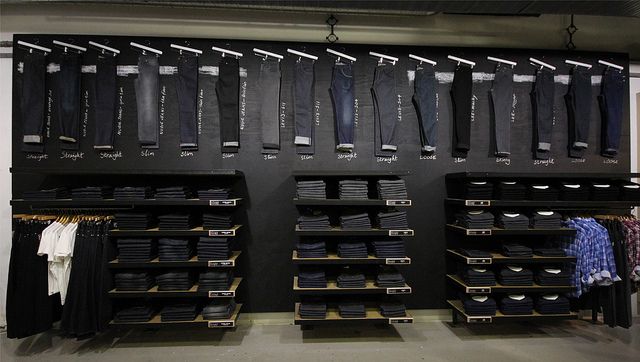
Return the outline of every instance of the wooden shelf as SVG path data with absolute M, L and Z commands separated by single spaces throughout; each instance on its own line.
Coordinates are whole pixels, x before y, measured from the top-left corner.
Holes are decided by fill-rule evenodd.
M 217 200 L 193 199 L 148 199 L 138 200 L 104 199 L 89 200 L 87 199 L 52 199 L 34 200 L 14 199 L 9 202 L 13 206 L 28 206 L 32 208 L 67 208 L 90 207 L 124 207 L 131 208 L 141 206 L 198 206 L 221 207 L 233 207 L 237 206 L 242 202 L 243 198 L 235 198 L 231 199 Z
M 324 295 L 347 294 L 386 294 L 390 295 L 411 294 L 412 290 L 411 287 L 406 284 L 402 287 L 396 287 L 388 288 L 376 286 L 374 280 L 366 280 L 365 284 L 365 288 L 339 288 L 337 285 L 337 281 L 328 279 L 326 288 L 302 288 L 298 287 L 298 276 L 294 276 L 293 287 L 293 293 L 309 295 Z
M 343 229 L 338 227 L 334 227 L 324 230 L 306 230 L 300 229 L 298 225 L 296 225 L 295 231 L 297 235 L 302 236 L 401 236 L 399 237 L 408 236 L 414 236 L 414 229 L 394 229 L 392 230 L 375 228 L 369 229 Z
M 551 264 L 556 263 L 566 263 L 575 261 L 576 257 L 571 256 L 557 257 L 546 257 L 535 255 L 531 257 L 508 257 L 501 254 L 500 253 L 490 252 L 490 257 L 486 258 L 474 258 L 468 257 L 453 249 L 447 249 L 447 253 L 451 256 L 469 265 L 479 265 L 502 264 L 507 264 L 511 263 L 516 264 L 528 264 L 547 263 Z
M 338 264 L 336 265 L 367 264 L 375 264 L 398 265 L 406 265 L 411 264 L 411 258 L 407 257 L 401 258 L 377 258 L 371 255 L 366 258 L 341 258 L 336 255 L 336 253 L 328 253 L 326 258 L 299 258 L 296 250 L 294 250 L 292 254 L 292 260 L 294 264 L 303 265 Z
M 141 175 L 164 176 L 231 176 L 238 177 L 243 175 L 242 171 L 230 169 L 196 170 L 142 170 L 138 169 L 134 170 L 130 169 L 119 170 L 100 168 L 91 169 L 89 170 L 72 168 L 68 169 L 56 168 L 50 169 L 38 167 L 11 167 L 10 172 L 14 174 L 36 174 L 67 175 L 89 176 L 98 175 L 117 175 L 130 176 Z
M 146 291 L 120 291 L 113 289 L 108 293 L 110 297 L 115 298 L 171 298 L 194 297 L 223 298 L 228 298 L 235 297 L 238 288 L 242 280 L 243 279 L 239 277 L 234 279 L 228 290 L 218 291 L 199 291 L 197 283 L 188 290 L 180 291 L 159 291 L 157 285 Z
M 538 207 L 555 210 L 559 209 L 570 210 L 595 208 L 602 209 L 610 209 L 631 208 L 635 206 L 640 205 L 640 201 L 621 201 L 617 200 L 607 201 L 569 201 L 555 200 L 551 201 L 529 200 L 471 200 L 455 198 L 446 198 L 445 203 L 451 205 L 465 207 L 479 207 L 488 208 L 493 207 L 498 208 L 502 207 L 509 208 L 517 207 L 521 208 L 530 207 Z
M 316 199 L 294 198 L 293 203 L 294 205 L 309 206 L 379 206 L 402 207 L 408 207 L 412 206 L 412 200 L 406 199 L 395 199 L 391 200 L 373 199 Z
M 174 268 L 195 267 L 202 268 L 200 267 L 217 268 L 226 268 L 235 267 L 237 259 L 241 253 L 241 251 L 233 251 L 231 257 L 225 260 L 205 261 L 198 260 L 198 256 L 194 256 L 188 261 L 179 261 L 175 262 L 165 261 L 160 261 L 158 257 L 148 262 L 140 262 L 124 263 L 120 262 L 116 259 L 109 262 L 109 267 L 115 269 L 127 269 L 150 268 Z
M 456 323 L 458 316 L 461 316 L 465 322 L 477 324 L 478 323 L 491 323 L 501 321 L 522 321 L 547 320 L 570 319 L 577 319 L 579 315 L 575 312 L 571 312 L 568 314 L 540 314 L 534 310 L 532 314 L 528 315 L 507 315 L 503 314 L 498 310 L 494 316 L 472 316 L 465 313 L 462 301 L 458 300 L 447 300 L 447 303 L 451 306 L 454 319 L 453 322 Z
M 446 179 L 478 179 L 501 178 L 507 178 L 511 179 L 515 178 L 522 179 L 522 178 L 533 179 L 547 178 L 567 180 L 576 179 L 601 179 L 605 178 L 612 179 L 627 179 L 640 177 L 640 173 L 567 173 L 565 172 L 541 173 L 499 172 L 459 172 L 446 174 Z
M 201 314 L 198 315 L 194 321 L 180 321 L 162 322 L 160 314 L 156 314 L 152 319 L 146 322 L 119 322 L 111 321 L 109 325 L 118 326 L 139 327 L 162 326 L 175 326 L 179 325 L 190 326 L 201 326 L 209 328 L 233 328 L 235 327 L 242 304 L 236 304 L 236 307 L 229 319 L 211 320 L 205 320 Z
M 377 171 L 341 170 L 295 170 L 291 173 L 295 177 L 342 177 L 346 178 L 353 177 L 377 177 L 400 176 L 406 176 L 411 174 L 411 172 L 407 170 L 388 171 L 384 170 Z
M 366 308 L 366 318 L 341 318 L 337 309 L 328 308 L 327 311 L 326 318 L 322 319 L 301 318 L 299 311 L 300 303 L 295 303 L 294 323 L 296 325 L 315 325 L 319 324 L 342 323 L 370 322 L 375 323 L 398 324 L 406 324 L 413 323 L 413 317 L 407 312 L 405 317 L 385 317 L 381 315 L 378 308 Z
M 230 229 L 216 230 L 209 230 L 205 229 L 201 226 L 188 230 L 161 230 L 157 228 L 142 230 L 114 229 L 109 231 L 109 235 L 113 237 L 141 237 L 148 236 L 152 237 L 167 236 L 207 236 L 228 237 L 232 237 L 236 236 L 236 233 L 243 225 L 236 225 Z
M 495 227 L 487 229 L 469 229 L 453 224 L 447 224 L 446 228 L 451 231 L 469 236 L 490 236 L 495 235 L 506 236 L 549 235 L 565 235 L 570 236 L 576 234 L 576 230 L 569 228 L 543 229 L 521 229 L 517 230 L 507 229 L 503 229 Z
M 468 286 L 459 276 L 448 274 L 447 277 L 455 286 L 461 289 L 468 294 L 480 294 L 503 293 L 517 293 L 521 292 L 532 293 L 566 292 L 572 292 L 575 288 L 569 285 L 563 286 L 544 286 L 536 284 L 525 286 L 509 286 L 498 284 L 491 286 Z

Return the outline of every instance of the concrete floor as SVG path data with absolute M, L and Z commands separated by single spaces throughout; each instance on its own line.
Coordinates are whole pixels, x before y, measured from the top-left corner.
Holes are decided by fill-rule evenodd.
M 519 323 L 513 324 L 470 326 L 462 324 L 453 327 L 449 322 L 437 321 L 416 323 L 397 327 L 318 327 L 309 331 L 301 331 L 299 327 L 291 325 L 270 325 L 254 324 L 249 321 L 240 321 L 236 331 L 225 332 L 205 329 L 110 331 L 92 340 L 78 341 L 62 338 L 54 331 L 21 340 L 9 340 L 4 333 L 0 336 L 0 362 L 28 361 L 118 361 L 125 362 L 148 361 L 214 361 L 237 360 L 310 362 L 315 361 L 409 361 L 418 360 L 441 361 L 560 361 L 567 362 L 590 361 L 640 361 L 640 319 L 636 319 L 634 326 L 627 330 L 620 328 L 612 329 L 602 325 L 593 325 L 585 321 L 570 321 L 542 324 Z

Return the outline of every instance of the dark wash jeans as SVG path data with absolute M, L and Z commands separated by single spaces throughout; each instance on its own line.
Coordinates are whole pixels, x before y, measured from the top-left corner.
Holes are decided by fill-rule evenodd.
M 554 76 L 553 72 L 545 68 L 536 72 L 536 79 L 533 90 L 531 94 L 532 101 L 534 141 L 534 148 L 535 158 L 540 159 L 549 159 L 550 155 L 553 123 L 554 101 Z
M 81 69 L 82 59 L 80 55 L 75 53 L 67 53 L 60 56 L 60 71 L 57 78 L 57 90 L 58 120 L 60 128 L 60 132 L 61 148 L 74 150 L 79 148 L 80 124 L 80 99 Z
M 218 63 L 219 71 L 219 76 L 216 85 L 216 91 L 220 116 L 221 139 L 222 147 L 239 147 L 239 94 L 240 86 L 239 63 L 237 58 L 222 57 Z
M 352 67 L 350 63 L 336 63 L 334 66 L 330 91 L 333 104 L 337 139 L 337 149 L 341 151 L 352 151 L 354 147 L 354 137 L 355 117 L 354 113 L 355 91 Z
M 588 148 L 588 143 L 591 115 L 591 100 L 592 96 L 591 81 L 591 76 L 589 72 L 577 67 L 571 70 L 571 82 L 567 94 L 565 94 L 565 100 L 569 124 L 569 157 L 582 158 L 584 154 L 584 150 Z
M 262 61 L 260 69 L 258 84 L 261 98 L 260 107 L 260 117 L 262 128 L 263 149 L 279 150 L 280 146 L 280 127 L 279 123 L 280 93 L 281 74 L 279 61 L 269 58 Z
M 95 126 L 94 149 L 103 150 L 110 150 L 114 148 L 115 126 L 115 121 L 117 98 L 117 58 L 113 56 L 107 56 L 99 55 L 97 61 L 95 83 Z
M 599 99 L 602 121 L 602 156 L 609 157 L 615 157 L 618 152 L 620 141 L 623 114 L 624 88 L 625 77 L 620 71 L 613 69 L 606 69 L 602 77 L 601 91 Z
M 180 134 L 180 147 L 187 149 L 197 149 L 198 145 L 197 101 L 198 99 L 198 57 L 193 55 L 181 55 L 178 60 L 178 73 L 176 79 L 176 84 L 179 112 Z
M 294 106 L 295 128 L 295 135 L 294 144 L 301 146 L 312 146 L 314 142 L 314 123 L 313 119 L 314 107 L 314 63 L 308 61 L 300 60 L 295 64 L 294 73 Z
M 418 65 L 415 72 L 414 89 L 413 102 L 418 117 L 422 150 L 426 152 L 436 152 L 437 139 L 436 100 L 436 84 L 435 71 L 433 67 L 424 68 Z
M 159 93 L 159 64 L 156 55 L 151 54 L 149 55 L 140 55 L 138 59 L 138 77 L 134 82 L 136 94 L 136 98 L 138 119 L 138 136 L 139 142 L 143 148 L 159 148 L 159 111 L 158 107 Z
M 497 64 L 495 72 L 495 76 L 490 93 L 490 99 L 493 112 L 493 116 L 494 130 L 496 145 L 495 153 L 496 157 L 508 157 L 510 154 L 510 136 L 511 114 L 513 102 L 513 70 L 511 66 L 502 64 Z
M 454 123 L 453 132 L 453 146 L 454 154 L 465 157 L 470 148 L 470 125 L 471 113 L 472 91 L 472 68 L 467 65 L 461 64 L 455 69 L 453 84 L 450 90 L 453 108 L 453 119 Z
M 43 53 L 26 53 L 23 62 L 22 90 L 21 95 L 21 111 L 23 127 L 23 141 L 22 150 L 26 152 L 35 152 L 40 153 L 44 152 L 44 145 L 45 137 L 44 133 L 45 105 L 46 89 L 45 91 L 46 77 L 46 57 Z
M 378 130 L 380 146 L 382 151 L 397 151 L 397 145 L 395 139 L 395 131 L 398 120 L 396 94 L 394 65 L 382 64 L 376 67 L 374 75 L 374 81 L 371 90 L 373 101 L 375 126 Z

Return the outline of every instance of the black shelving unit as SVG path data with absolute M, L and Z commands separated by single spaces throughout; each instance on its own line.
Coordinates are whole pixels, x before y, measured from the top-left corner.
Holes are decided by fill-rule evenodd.
M 198 227 L 186 230 L 168 230 L 156 228 L 142 230 L 120 229 L 113 229 L 109 231 L 109 235 L 113 237 L 161 237 L 165 236 L 184 237 L 198 237 L 202 236 L 221 237 L 234 237 L 242 226 L 243 225 L 236 225 L 229 229 L 205 229 L 202 227 Z
M 214 207 L 235 207 L 241 205 L 242 198 L 232 198 L 234 199 L 214 200 L 188 199 L 181 200 L 173 199 L 154 199 L 132 200 L 117 200 L 113 199 L 91 200 L 58 199 L 52 200 L 34 200 L 14 199 L 10 201 L 11 206 L 24 207 L 30 207 L 34 209 L 51 208 L 85 208 L 89 207 L 122 208 L 132 208 L 144 206 L 146 207 L 163 206 L 182 206 L 187 207 L 191 206 Z
M 449 205 L 463 207 L 494 208 L 524 208 L 533 207 L 546 209 L 563 210 L 578 210 L 593 209 L 597 210 L 608 209 L 618 209 L 635 207 L 640 202 L 636 201 L 622 201 L 618 200 L 612 201 L 562 201 L 558 200 L 550 201 L 522 200 L 470 200 L 455 198 L 446 198 L 445 203 Z
M 469 229 L 453 224 L 447 224 L 446 227 L 450 231 L 468 236 L 525 236 L 548 235 L 570 236 L 575 234 L 577 230 L 569 228 L 545 229 L 539 229 L 535 228 L 525 229 L 503 229 L 495 227 L 487 229 Z
M 345 229 L 334 227 L 324 230 L 303 230 L 296 226 L 295 233 L 300 236 L 379 236 L 402 237 L 414 236 L 414 230 L 410 229 L 396 229 L 392 230 L 375 228 L 369 229 Z

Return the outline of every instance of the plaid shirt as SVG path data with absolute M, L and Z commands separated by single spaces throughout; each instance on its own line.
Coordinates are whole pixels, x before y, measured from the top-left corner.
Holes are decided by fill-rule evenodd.
M 623 222 L 625 237 L 625 242 L 627 251 L 628 271 L 630 277 L 632 281 L 640 282 L 640 220 L 625 220 Z

